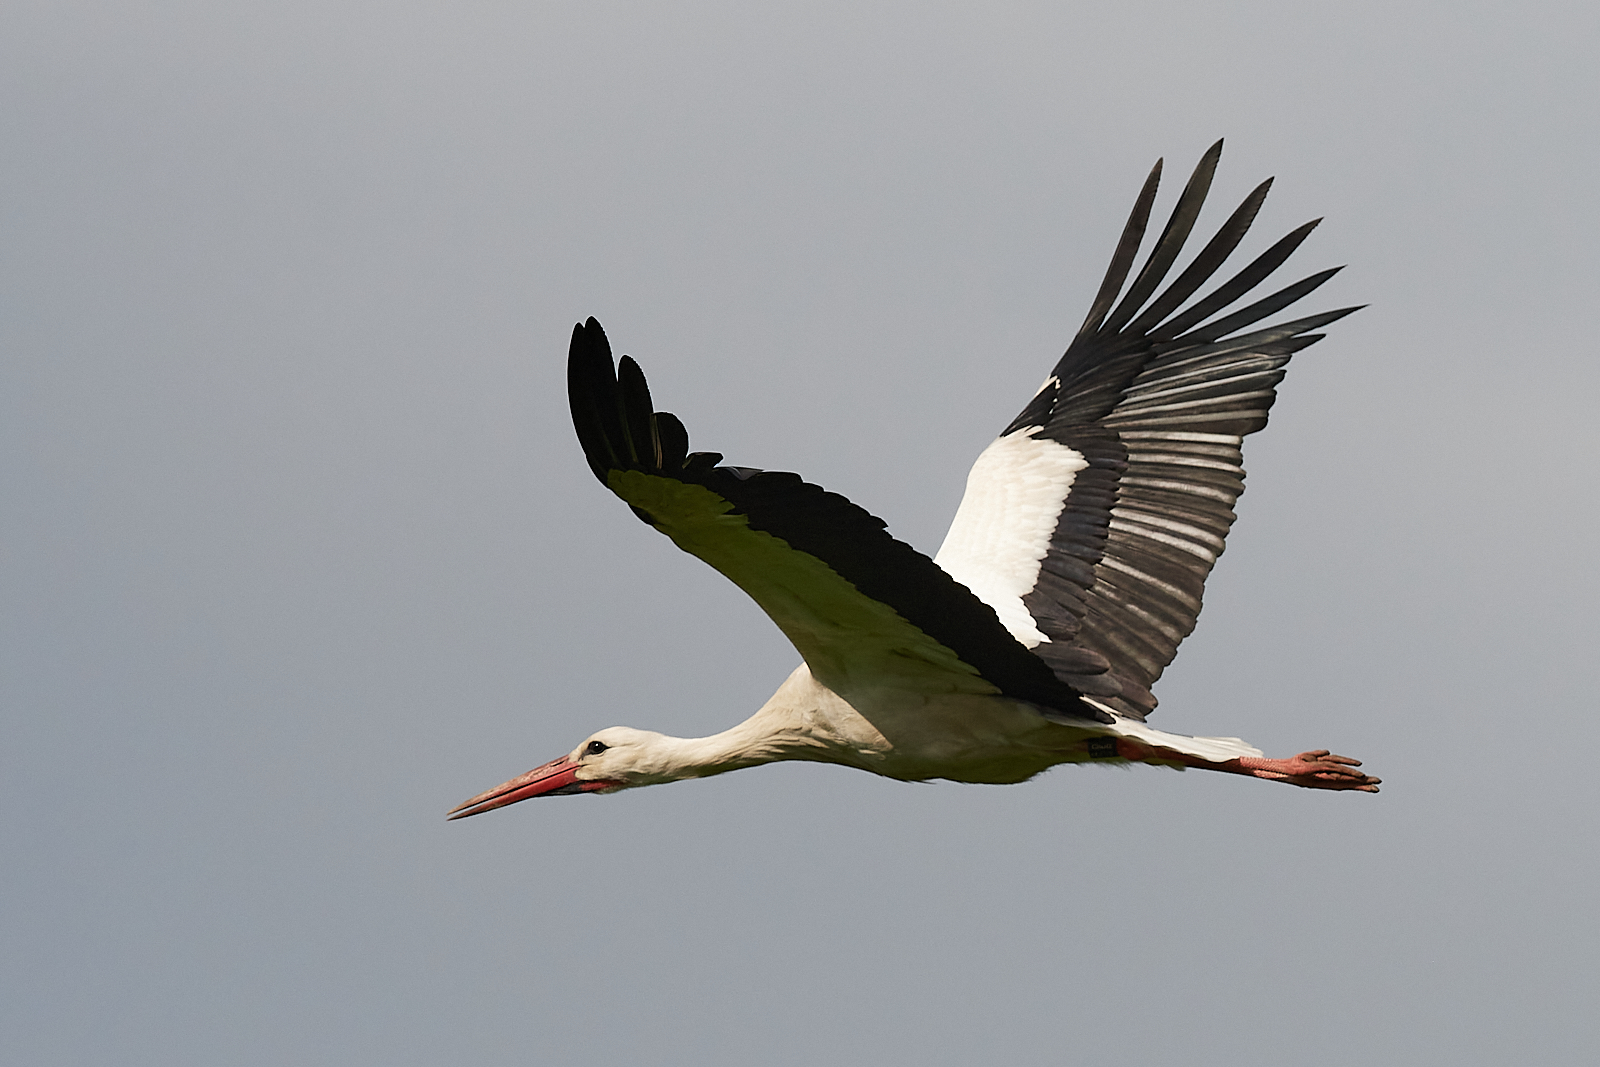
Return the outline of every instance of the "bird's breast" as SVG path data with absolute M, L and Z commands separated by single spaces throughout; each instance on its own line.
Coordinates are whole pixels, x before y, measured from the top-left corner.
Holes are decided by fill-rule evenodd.
M 859 687 L 838 694 L 810 676 L 802 666 L 786 685 L 804 693 L 805 712 L 818 739 L 825 737 L 832 755 L 822 757 L 902 780 L 946 779 L 961 782 L 1007 784 L 1023 781 L 1056 764 L 1077 758 L 1087 738 L 1100 731 L 1050 722 L 1028 703 L 997 695 L 962 693 L 917 693 L 889 687 Z

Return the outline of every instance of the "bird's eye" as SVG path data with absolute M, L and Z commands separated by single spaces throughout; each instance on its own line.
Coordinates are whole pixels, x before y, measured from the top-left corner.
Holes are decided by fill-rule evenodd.
M 591 742 L 586 746 L 585 753 L 588 755 L 598 755 L 606 751 L 608 747 L 605 743 L 597 740 Z

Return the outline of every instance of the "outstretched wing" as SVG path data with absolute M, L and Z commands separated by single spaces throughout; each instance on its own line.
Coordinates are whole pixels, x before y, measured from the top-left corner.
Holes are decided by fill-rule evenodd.
M 1118 302 L 1144 234 L 1162 166 L 1156 163 L 1137 201 L 1100 290 L 1080 331 L 1035 397 L 979 459 L 937 562 L 992 605 L 1011 632 L 1073 689 L 1124 715 L 1142 719 L 1157 703 L 1150 690 L 1196 623 L 1205 583 L 1235 516 L 1231 508 L 1243 490 L 1242 437 L 1263 427 L 1291 355 L 1322 338 L 1315 330 L 1357 309 L 1346 308 L 1242 333 L 1313 291 L 1338 270 L 1323 270 L 1223 317 L 1214 317 L 1251 292 L 1291 254 L 1317 223 L 1304 224 L 1181 313 L 1177 308 L 1208 283 L 1243 237 L 1271 186 L 1270 179 L 1254 190 L 1174 282 L 1155 296 L 1194 226 L 1221 152 L 1220 140 L 1202 158 L 1142 269 Z
M 1015 641 L 988 606 L 930 559 L 886 533 L 885 523 L 841 496 L 805 482 L 794 474 L 722 466 L 719 453 L 689 453 L 687 433 L 675 415 L 654 411 L 645 378 L 631 356 L 616 364 L 601 325 L 592 318 L 574 329 L 568 367 L 569 396 L 577 434 L 593 473 L 642 519 L 727 576 L 757 602 L 792 641 L 818 679 L 840 693 L 879 685 L 924 692 L 1003 693 L 1072 715 L 1098 717 L 1044 662 Z

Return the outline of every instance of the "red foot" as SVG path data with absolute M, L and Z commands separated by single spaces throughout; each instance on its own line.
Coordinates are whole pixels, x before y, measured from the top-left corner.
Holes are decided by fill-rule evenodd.
M 1327 750 L 1315 750 L 1301 753 L 1289 759 L 1241 758 L 1229 763 L 1236 763 L 1243 772 L 1261 778 L 1280 781 L 1302 787 L 1339 790 L 1356 790 L 1376 793 L 1381 779 L 1366 774 L 1356 769 L 1362 764 L 1357 760 L 1332 754 Z

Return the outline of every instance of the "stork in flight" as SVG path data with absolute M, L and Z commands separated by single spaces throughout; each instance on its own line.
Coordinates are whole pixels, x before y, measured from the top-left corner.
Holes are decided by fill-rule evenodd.
M 804 661 L 750 719 L 713 737 L 683 739 L 617 725 L 597 732 L 573 751 L 461 804 L 449 817 L 468 817 L 533 797 L 619 791 L 791 759 L 836 763 L 903 780 L 1018 783 L 1061 763 L 1128 762 L 1223 771 L 1313 788 L 1377 792 L 1379 780 L 1358 770 L 1359 761 L 1317 750 L 1274 760 L 1239 739 L 1186 736 L 1154 730 L 1144 722 L 1157 703 L 1150 690 L 1195 624 L 1206 578 L 1222 549 L 1243 484 L 1241 438 L 1262 428 L 1291 355 L 1322 338 L 1316 330 L 1358 309 L 1349 307 L 1254 329 L 1323 284 L 1339 269 L 1324 270 L 1224 315 L 1287 259 L 1317 223 L 1304 224 L 1182 311 L 1244 237 L 1272 182 L 1259 185 L 1172 283 L 1157 294 L 1194 225 L 1220 156 L 1220 141 L 1203 156 L 1145 262 L 1125 291 L 1161 176 L 1159 160 L 1144 185 L 1084 324 L 1038 392 L 976 462 L 944 545 L 932 559 L 890 536 L 882 519 L 796 475 L 723 465 L 720 453 L 689 452 L 687 433 L 676 416 L 654 410 L 645 377 L 631 356 L 614 363 L 605 333 L 593 317 L 574 329 L 568 363 L 569 398 L 577 434 L 593 473 L 644 521 L 727 576 L 755 600 L 792 642 Z

